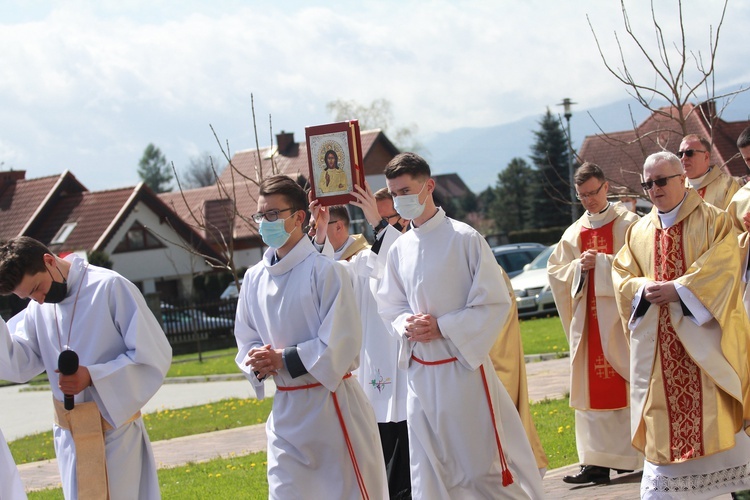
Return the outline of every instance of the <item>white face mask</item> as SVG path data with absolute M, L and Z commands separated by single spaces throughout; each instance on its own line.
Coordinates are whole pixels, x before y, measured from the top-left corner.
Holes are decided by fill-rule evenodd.
M 403 219 L 412 220 L 421 216 L 424 211 L 426 202 L 420 203 L 419 200 L 419 196 L 426 185 L 426 181 L 419 193 L 411 195 L 402 195 L 394 197 L 394 208 Z

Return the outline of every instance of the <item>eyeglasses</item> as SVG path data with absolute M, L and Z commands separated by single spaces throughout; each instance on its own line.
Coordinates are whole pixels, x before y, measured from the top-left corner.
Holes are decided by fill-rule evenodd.
M 669 179 L 683 175 L 681 173 L 665 177 L 659 179 L 651 180 L 641 183 L 642 188 L 647 191 L 652 189 L 654 185 L 661 187 L 665 187 Z
M 259 224 L 264 218 L 269 222 L 273 222 L 277 220 L 282 212 L 289 211 L 297 211 L 292 207 L 278 210 L 277 209 L 271 210 L 264 212 L 259 212 L 252 215 L 252 218 L 254 222 Z
M 334 224 L 340 221 L 338 220 L 332 220 L 328 222 L 328 225 Z
M 594 191 L 587 193 L 576 193 L 576 198 L 579 200 L 587 199 L 596 195 L 599 193 L 606 182 L 603 182 L 599 187 L 599 188 Z
M 391 219 L 400 217 L 400 216 L 397 212 L 396 214 L 383 216 L 389 223 Z
M 689 158 L 690 158 L 696 153 L 704 153 L 708 152 L 704 150 L 700 150 L 688 149 L 683 151 L 679 151 L 675 154 L 679 157 L 677 158 L 681 158 L 684 156 L 683 155 Z

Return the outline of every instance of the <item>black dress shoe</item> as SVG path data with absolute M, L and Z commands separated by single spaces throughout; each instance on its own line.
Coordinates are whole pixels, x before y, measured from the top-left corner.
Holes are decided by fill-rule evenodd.
M 617 474 L 631 473 L 635 471 L 633 470 L 619 469 L 615 469 Z
M 605 467 L 586 465 L 582 465 L 579 473 L 575 475 L 564 476 L 562 481 L 572 484 L 578 484 L 593 483 L 597 484 L 606 483 L 610 481 L 609 475 L 610 469 Z

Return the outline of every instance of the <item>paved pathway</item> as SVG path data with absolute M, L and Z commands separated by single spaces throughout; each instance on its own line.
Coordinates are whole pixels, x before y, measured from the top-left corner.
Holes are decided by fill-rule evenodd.
M 251 426 L 155 442 L 153 446 L 157 463 L 160 468 L 173 467 L 187 463 L 205 461 L 219 457 L 239 456 L 266 450 L 265 424 Z M 0 399 L 4 404 L 5 409 L 0 415 L 0 427 L 8 440 L 28 433 L 25 429 L 35 427 L 31 432 L 50 429 L 49 391 L 19 393 L 17 389 L 0 388 Z M 253 393 L 244 380 L 226 380 L 185 384 L 165 384 L 145 408 L 145 412 L 166 408 L 177 408 L 205 403 L 231 397 L 252 397 Z M 563 476 L 578 471 L 577 464 L 549 471 L 544 478 L 545 493 L 549 499 L 578 499 L 582 498 L 633 499 L 639 496 L 640 472 L 618 475 L 607 485 L 571 486 L 561 481 Z M 565 396 L 569 391 L 569 359 L 561 358 L 527 364 L 527 370 L 530 399 L 534 402 L 546 398 L 554 399 Z M 56 461 L 51 460 L 21 465 L 19 469 L 27 490 L 41 489 L 60 485 Z M 26 405 L 33 405 L 33 409 L 48 414 L 29 418 L 33 414 Z M 270 381 L 266 389 L 274 392 Z M 732 498 L 728 495 L 719 498 Z

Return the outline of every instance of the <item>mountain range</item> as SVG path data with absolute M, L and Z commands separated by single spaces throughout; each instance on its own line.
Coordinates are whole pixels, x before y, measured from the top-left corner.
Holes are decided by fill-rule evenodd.
M 435 174 L 458 173 L 469 188 L 477 194 L 490 186 L 495 186 L 498 173 L 504 169 L 513 158 L 520 157 L 531 164 L 529 157 L 535 138 L 534 131 L 539 130 L 539 124 L 546 110 L 542 110 L 538 115 L 531 115 L 517 121 L 488 127 L 462 128 L 435 134 L 423 141 L 425 154 Z M 573 106 L 570 126 L 574 149 L 579 149 L 586 136 L 603 132 L 613 132 L 632 129 L 632 119 L 637 125 L 649 116 L 648 110 L 640 105 L 633 99 L 626 99 L 604 106 L 588 109 L 576 109 L 581 106 Z M 750 120 L 750 92 L 742 92 L 731 101 L 722 114 L 723 120 L 730 121 Z M 559 114 L 563 126 L 567 128 L 567 124 L 562 114 L 562 107 L 550 106 L 553 115 Z

